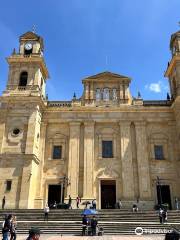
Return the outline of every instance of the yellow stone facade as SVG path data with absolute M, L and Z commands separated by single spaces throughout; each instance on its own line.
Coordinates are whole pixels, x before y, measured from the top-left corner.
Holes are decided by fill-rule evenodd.
M 133 98 L 129 90 L 131 79 L 121 75 L 105 72 L 86 78 L 82 82 L 84 86 L 84 91 L 80 100 L 75 97 L 70 101 L 48 101 L 45 92 L 46 82 L 49 76 L 43 56 L 44 47 L 42 38 L 33 32 L 27 32 L 20 37 L 20 45 L 19 52 L 14 52 L 7 59 L 9 70 L 7 86 L 0 98 L 0 196 L 6 196 L 6 208 L 43 208 L 49 197 L 50 186 L 58 186 L 51 193 L 56 201 L 59 195 L 59 202 L 66 201 L 71 194 L 73 207 L 76 205 L 76 197 L 80 196 L 83 201 L 96 199 L 98 208 L 108 207 L 109 198 L 115 202 L 120 198 L 124 207 L 131 207 L 137 199 L 141 208 L 152 208 L 158 201 L 159 196 L 157 189 L 161 185 L 161 201 L 170 203 L 175 208 L 174 198 L 180 198 L 180 87 L 180 32 L 173 34 L 171 40 L 172 59 L 167 68 L 166 75 L 169 79 L 172 99 L 163 101 L 144 101 L 140 96 Z M 103 157 L 103 141 L 112 143 L 112 157 Z M 53 159 L 53 152 L 54 146 L 61 146 L 61 159 Z M 155 154 L 155 146 L 163 149 L 163 159 L 157 160 Z

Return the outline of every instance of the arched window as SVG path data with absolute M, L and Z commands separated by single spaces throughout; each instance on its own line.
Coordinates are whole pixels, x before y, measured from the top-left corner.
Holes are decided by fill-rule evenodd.
M 96 101 L 100 101 L 101 99 L 101 91 L 98 87 L 98 89 L 96 89 Z
M 104 88 L 103 93 L 103 100 L 105 101 L 109 101 L 109 88 Z
M 28 77 L 28 73 L 26 72 L 22 72 L 20 75 L 19 87 L 20 86 L 26 86 L 27 84 Z

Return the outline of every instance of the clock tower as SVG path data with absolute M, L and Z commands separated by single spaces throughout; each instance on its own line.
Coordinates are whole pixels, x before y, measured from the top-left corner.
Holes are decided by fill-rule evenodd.
M 14 50 L 10 57 L 6 58 L 9 65 L 9 73 L 7 85 L 6 89 L 3 94 L 3 96 L 11 96 L 15 95 L 17 96 L 21 95 L 28 96 L 40 96 L 44 101 L 46 98 L 45 89 L 46 85 L 46 81 L 49 76 L 48 72 L 43 56 L 44 46 L 42 38 L 33 32 L 27 32 L 21 36 L 20 36 L 19 40 L 20 44 L 18 53 L 14 48 Z
M 17 168 L 21 169 L 21 176 L 14 176 L 10 172 L 8 178 L 13 182 L 15 191 L 19 193 L 19 200 L 15 201 L 11 207 L 14 208 L 32 208 L 34 207 L 41 208 L 43 204 L 43 200 L 39 195 L 39 189 L 35 183 L 38 183 L 43 163 L 43 158 L 41 149 L 43 148 L 43 131 L 42 116 L 47 103 L 45 89 L 47 80 L 49 76 L 43 55 L 44 48 L 43 39 L 33 32 L 27 32 L 19 37 L 19 48 L 18 53 L 15 49 L 7 59 L 9 66 L 9 71 L 7 85 L 5 90 L 0 98 L 1 102 L 1 108 L 4 109 L 4 114 L 1 114 L 0 125 L 4 127 L 0 133 L 3 132 L 2 138 L 0 138 L 0 152 L 1 166 L 6 166 L 7 162 L 11 161 Z

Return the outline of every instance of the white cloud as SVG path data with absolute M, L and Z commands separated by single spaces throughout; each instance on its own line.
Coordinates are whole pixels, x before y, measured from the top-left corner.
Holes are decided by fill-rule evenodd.
M 145 85 L 145 89 L 146 89 L 152 92 L 157 93 L 161 93 L 161 92 L 166 90 L 167 92 L 168 90 L 168 86 L 163 83 L 162 81 L 157 81 L 159 82 L 152 83 Z

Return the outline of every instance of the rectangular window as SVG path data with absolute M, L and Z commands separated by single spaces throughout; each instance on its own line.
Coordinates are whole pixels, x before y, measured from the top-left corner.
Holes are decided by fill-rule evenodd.
M 112 141 L 102 141 L 102 157 L 105 158 L 113 158 L 113 145 Z
M 155 159 L 158 160 L 163 160 L 164 159 L 163 146 L 161 145 L 155 145 L 154 147 Z
M 54 146 L 53 149 L 53 159 L 61 159 L 62 157 L 62 146 Z
M 11 190 L 12 181 L 11 180 L 7 180 L 6 183 L 6 191 L 11 191 Z

